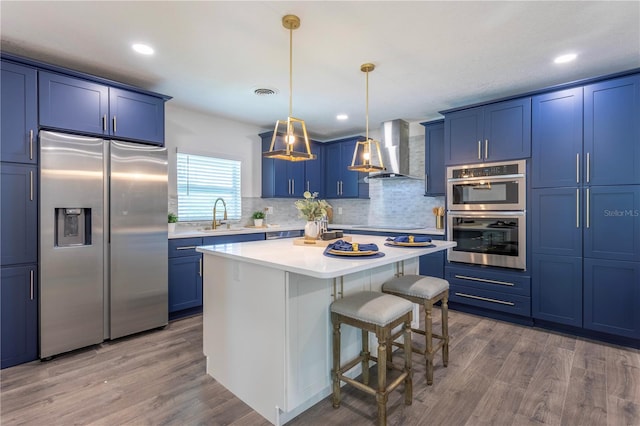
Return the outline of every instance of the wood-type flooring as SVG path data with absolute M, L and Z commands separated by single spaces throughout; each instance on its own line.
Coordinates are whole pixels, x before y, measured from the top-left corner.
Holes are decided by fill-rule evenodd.
M 402 392 L 392 392 L 388 404 L 388 425 L 581 425 L 640 426 L 640 351 L 450 311 L 450 359 L 448 368 L 443 368 L 439 354 L 436 359 L 434 386 L 426 386 L 424 362 L 414 353 L 414 397 L 412 406 L 404 406 Z M 206 425 L 261 426 L 269 423 L 205 373 L 205 361 L 202 351 L 202 316 L 173 321 L 168 327 L 109 342 L 56 357 L 46 362 L 37 361 L 2 370 L 0 374 L 0 425 Z M 346 385 L 343 389 L 342 406 L 334 410 L 328 397 L 291 421 L 288 425 L 376 425 L 376 407 L 374 398 Z M 414 334 L 414 344 L 422 344 L 418 335 Z M 375 366 L 371 377 L 375 381 Z

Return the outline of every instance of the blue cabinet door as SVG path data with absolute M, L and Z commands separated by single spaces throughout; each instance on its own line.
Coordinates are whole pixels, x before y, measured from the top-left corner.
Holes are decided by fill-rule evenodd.
M 531 153 L 531 98 L 527 97 L 488 105 L 483 108 L 484 126 L 484 139 L 482 151 L 484 161 L 498 161 L 510 159 L 518 159 L 530 157 Z
M 1 125 L 1 143 L 0 160 L 4 162 L 12 162 L 36 164 L 38 156 L 37 137 L 38 128 L 37 117 L 37 93 L 36 70 L 31 68 L 4 61 L 0 63 L 1 70 L 0 89 L 1 97 L 0 117 Z
M 583 182 L 582 176 L 583 170 L 581 165 L 583 157 L 582 141 L 583 121 L 583 87 L 579 87 L 532 97 L 532 188 L 567 186 L 575 186 Z
M 169 281 L 169 293 L 168 298 L 169 302 L 169 313 L 171 313 L 198 306 L 202 306 L 202 257 L 199 253 L 195 255 L 170 258 L 168 263 L 169 267 L 168 279 Z
M 111 136 L 118 138 L 138 140 L 149 142 L 159 145 L 164 145 L 164 99 L 116 88 L 109 88 L 109 107 L 111 123 Z
M 445 118 L 445 164 L 450 165 L 482 162 L 483 158 L 483 128 L 484 124 L 482 107 L 478 107 L 447 114 Z
M 579 188 L 562 187 L 560 188 L 545 188 L 532 190 L 531 207 L 531 216 L 532 253 L 537 254 L 582 257 L 582 244 L 583 222 L 582 207 L 583 190 Z
M 617 260 L 640 261 L 640 185 L 620 185 L 618 186 L 607 186 L 589 187 L 585 189 L 585 210 L 586 214 L 584 232 L 584 257 Z
M 38 221 L 37 188 L 37 167 L 25 164 L 9 163 L 1 163 L 1 210 L 2 218 L 0 222 L 1 230 L 1 265 L 7 265 L 37 262 Z
M 0 368 L 5 368 L 37 359 L 38 353 L 38 312 L 37 265 L 26 265 L 15 267 L 1 267 L 0 294 L 0 309 L 1 319 Z
M 590 85 L 584 86 L 584 134 L 585 168 L 587 172 L 587 183 L 594 185 L 640 184 L 640 74 L 627 77 L 610 80 Z
M 312 193 L 317 192 L 320 198 L 324 198 L 326 196 L 324 192 L 323 177 L 324 162 L 323 153 L 323 146 L 319 143 L 311 142 L 311 148 L 312 154 L 316 155 L 317 159 L 304 162 L 305 168 L 305 181 L 304 190 Z
M 312 160 L 301 162 L 292 162 L 284 160 L 266 158 L 262 157 L 262 198 L 280 197 L 285 198 L 289 197 L 296 198 L 300 198 L 305 190 L 305 163 L 318 161 Z M 273 132 L 267 132 L 260 135 L 262 139 L 262 152 L 269 152 Z M 278 140 L 283 137 L 277 136 Z M 276 141 L 277 147 L 280 142 Z
M 583 305 L 582 294 L 582 257 L 535 254 L 532 257 L 532 316 L 535 318 L 578 327 L 582 327 L 582 309 Z
M 445 195 L 445 178 L 444 155 L 444 120 L 439 120 L 432 123 L 423 123 L 425 126 L 425 195 L 432 196 Z
M 365 174 L 359 172 L 348 170 L 348 168 L 352 162 L 354 152 L 358 138 L 353 138 L 350 140 L 340 143 L 341 155 L 340 171 L 342 176 L 341 181 L 341 197 L 350 198 L 357 198 L 359 195 L 359 182 Z
M 636 339 L 640 338 L 640 262 L 629 262 L 584 258 L 584 328 Z
M 109 91 L 107 86 L 58 74 L 40 71 L 39 76 L 39 121 L 41 126 L 49 128 L 68 130 L 99 135 L 108 135 L 110 131 L 109 109 Z
M 326 169 L 325 190 L 327 198 L 338 198 L 340 191 L 340 183 L 342 174 L 340 169 L 341 163 L 341 149 L 339 145 L 334 143 L 335 144 L 330 144 L 325 147 L 325 160 Z

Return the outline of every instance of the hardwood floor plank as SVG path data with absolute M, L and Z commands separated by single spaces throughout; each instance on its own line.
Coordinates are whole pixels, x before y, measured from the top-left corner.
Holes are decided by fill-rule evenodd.
M 573 367 L 576 368 L 580 368 L 592 371 L 599 374 L 606 374 L 605 367 L 606 369 L 606 359 L 605 346 L 596 342 L 582 339 L 578 339 L 576 342 Z
M 518 410 L 524 395 L 524 390 L 501 381 L 495 380 L 484 395 L 477 405 L 466 424 L 469 426 L 481 426 L 510 425 L 514 417 Z
M 575 367 L 572 368 L 566 400 L 565 399 L 561 423 L 566 424 L 572 423 L 587 426 L 591 425 L 598 426 L 607 424 L 607 410 L 606 379 L 605 375 L 594 371 Z
M 560 425 L 564 403 L 567 393 L 574 352 L 552 346 L 547 345 L 535 371 L 533 378 L 527 388 L 515 419 L 517 423 L 521 421 L 525 424 L 530 421 L 553 425 Z
M 607 425 L 613 425 L 636 426 L 640 425 L 640 401 L 630 401 L 618 398 L 617 396 L 608 395 L 607 400 Z
M 544 351 L 544 345 L 524 337 L 521 337 L 516 343 L 512 350 L 503 363 L 496 377 L 499 380 L 505 383 L 509 383 L 524 390 L 529 386 Z
M 607 392 L 611 395 L 629 401 L 640 401 L 640 367 L 635 366 L 635 359 L 630 352 L 614 347 L 609 347 L 605 350 L 607 354 L 606 361 Z

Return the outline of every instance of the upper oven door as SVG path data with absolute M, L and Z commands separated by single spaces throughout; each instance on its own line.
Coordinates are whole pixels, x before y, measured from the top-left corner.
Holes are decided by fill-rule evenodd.
M 524 170 L 525 161 L 519 161 L 510 163 L 499 163 L 465 167 L 461 166 L 449 167 L 447 171 L 447 204 L 448 210 L 457 211 L 523 211 L 526 207 L 526 180 Z

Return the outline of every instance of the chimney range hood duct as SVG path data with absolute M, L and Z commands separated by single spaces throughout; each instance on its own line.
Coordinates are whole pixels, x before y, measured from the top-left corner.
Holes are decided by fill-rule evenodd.
M 385 171 L 372 174 L 364 178 L 365 182 L 371 179 L 396 179 L 401 178 L 408 179 L 422 179 L 422 177 L 411 176 L 409 172 L 410 165 L 409 156 L 409 123 L 400 119 L 382 122 L 381 131 L 381 152 L 383 163 L 386 169 Z

